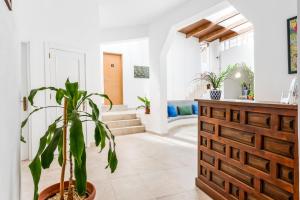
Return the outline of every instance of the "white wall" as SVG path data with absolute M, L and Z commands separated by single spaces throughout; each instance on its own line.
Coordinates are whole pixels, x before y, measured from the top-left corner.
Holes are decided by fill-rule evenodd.
M 31 76 L 30 85 L 34 88 L 45 85 L 44 72 L 45 61 L 44 54 L 45 48 L 44 44 L 47 43 L 57 44 L 59 46 L 63 46 L 69 49 L 75 49 L 86 54 L 87 76 L 88 78 L 86 83 L 88 92 L 101 92 L 100 64 L 99 45 L 98 39 L 99 35 L 99 21 L 98 0 L 92 0 L 88 1 L 82 0 L 66 0 L 62 1 L 58 0 L 45 0 L 41 1 L 30 0 L 26 1 L 20 1 L 19 9 L 17 13 L 18 21 L 20 27 L 21 41 L 30 41 L 30 50 Z M 32 151 L 33 155 L 37 151 L 39 139 L 46 129 L 45 116 L 45 112 L 40 112 L 32 117 L 32 142 L 33 140 Z M 45 105 L 45 95 L 38 95 L 36 101 L 37 105 Z M 89 134 L 94 131 L 88 131 Z
M 250 1 L 244 0 L 230 0 L 237 9 L 248 19 L 254 24 L 255 32 L 255 40 L 254 44 L 255 48 L 255 94 L 257 100 L 270 101 L 279 101 L 281 96 L 282 91 L 287 91 L 291 82 L 295 75 L 288 75 L 288 63 L 287 40 L 287 19 L 297 15 L 297 0 L 289 0 L 288 2 L 284 0 L 277 0 L 276 3 L 272 0 L 254 0 Z
M 1 178 L 0 187 L 1 199 L 18 200 L 19 198 L 19 174 L 20 159 L 19 155 L 20 147 L 20 118 L 19 114 L 20 108 L 19 84 L 18 86 L 19 74 L 20 46 L 17 42 L 17 31 L 15 16 L 14 12 L 9 12 L 4 2 L 5 1 L 0 1 L 0 23 L 1 25 L 0 32 L 0 89 L 2 92 L 0 100 L 0 109 L 1 113 L 0 118 L 0 142 L 1 164 L 0 176 Z
M 183 33 L 177 33 L 174 39 L 169 51 L 167 55 L 167 96 L 168 100 L 183 100 L 188 98 L 193 89 L 192 85 L 192 81 L 198 73 L 201 73 L 201 47 L 198 40 L 195 38 L 191 38 L 187 39 Z
M 141 66 L 149 66 L 149 39 L 138 39 L 134 40 L 113 43 L 111 44 L 105 44 L 101 45 L 101 55 L 103 55 L 103 52 L 116 53 L 122 54 L 123 62 L 123 104 L 126 105 L 130 108 L 135 108 L 141 104 L 137 99 L 137 96 L 149 96 L 149 79 L 142 79 L 134 78 L 134 65 Z M 103 72 L 103 58 L 100 64 Z M 151 73 L 150 76 L 151 79 Z

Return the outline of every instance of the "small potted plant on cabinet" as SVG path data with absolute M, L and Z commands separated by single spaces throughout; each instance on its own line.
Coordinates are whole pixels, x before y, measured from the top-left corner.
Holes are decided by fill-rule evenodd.
M 145 109 L 145 114 L 150 114 L 150 100 L 146 97 L 142 97 L 138 96 L 137 98 L 139 98 L 137 99 L 143 103 L 143 105 L 138 106 L 137 109 L 141 109 L 141 108 Z
M 214 100 L 220 100 L 222 93 L 222 92 L 220 89 L 224 81 L 229 78 L 232 74 L 232 72 L 236 69 L 236 65 L 230 65 L 218 75 L 217 74 L 213 72 L 208 72 L 202 73 L 201 72 L 200 77 L 194 79 L 195 82 L 205 81 L 209 83 L 213 89 L 210 90 L 210 98 Z
M 93 95 L 107 99 L 112 107 L 112 103 L 107 95 L 95 93 L 88 94 L 87 91 L 79 90 L 78 83 L 71 83 L 68 79 L 65 84 L 65 88 L 45 87 L 34 89 L 30 92 L 28 99 L 34 109 L 22 123 L 21 128 L 25 126 L 30 116 L 35 113 L 44 109 L 55 108 L 63 110 L 63 115 L 58 117 L 48 128 L 44 134 L 40 139 L 39 147 L 36 155 L 29 166 L 33 178 L 34 186 L 34 200 L 95 200 L 96 190 L 92 183 L 87 181 L 86 160 L 86 151 L 83 130 L 83 123 L 89 121 L 95 124 L 94 136 L 96 146 L 102 151 L 108 145 L 109 147 L 107 168 L 109 167 L 112 173 L 116 170 L 118 162 L 115 147 L 115 139 L 106 124 L 99 120 L 99 109 L 92 99 Z M 38 187 L 42 170 L 49 168 L 53 160 L 56 149 L 58 149 L 58 162 L 61 167 L 61 175 L 60 182 L 45 189 L 39 195 Z M 55 94 L 57 105 L 38 107 L 34 105 L 34 99 L 37 93 L 44 90 L 52 90 Z M 65 181 L 66 161 L 69 160 L 70 174 L 69 180 Z M 87 101 L 92 111 L 87 113 L 82 107 Z M 21 134 L 21 139 L 24 143 L 25 141 Z

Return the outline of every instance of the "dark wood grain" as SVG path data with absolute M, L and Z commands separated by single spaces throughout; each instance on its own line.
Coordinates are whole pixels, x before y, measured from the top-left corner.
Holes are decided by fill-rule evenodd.
M 297 106 L 270 102 L 248 102 L 224 100 L 220 101 L 204 100 L 198 100 L 200 109 L 198 121 L 199 121 L 198 136 L 198 176 L 196 179 L 196 185 L 214 199 L 237 200 L 299 200 L 298 145 Z

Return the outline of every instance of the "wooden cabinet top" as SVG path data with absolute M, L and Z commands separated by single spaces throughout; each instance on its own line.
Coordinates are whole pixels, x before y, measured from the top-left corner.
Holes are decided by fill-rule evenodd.
M 194 100 L 205 104 L 219 104 L 228 105 L 239 106 L 256 107 L 275 108 L 284 109 L 297 110 L 298 106 L 299 105 L 283 104 L 285 103 L 266 101 L 257 101 L 243 100 L 225 99 L 219 100 L 201 99 L 196 99 Z

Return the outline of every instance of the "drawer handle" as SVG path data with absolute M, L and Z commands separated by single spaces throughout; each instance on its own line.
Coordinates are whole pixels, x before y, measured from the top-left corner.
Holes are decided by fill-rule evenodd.
M 290 146 L 289 148 L 289 152 L 292 157 L 293 157 L 294 151 L 294 150 L 293 146 Z
M 290 129 L 294 130 L 294 120 L 291 120 L 289 124 Z
M 294 179 L 293 172 L 289 172 L 288 174 L 288 178 L 292 181 Z
M 237 119 L 239 122 L 240 118 L 240 113 L 237 113 Z
M 266 120 L 266 125 L 269 126 L 270 126 L 270 119 L 271 121 L 270 117 L 267 117 Z
M 265 166 L 266 170 L 269 171 L 270 171 L 270 162 L 267 162 Z
M 236 189 L 235 196 L 239 196 L 239 189 Z

